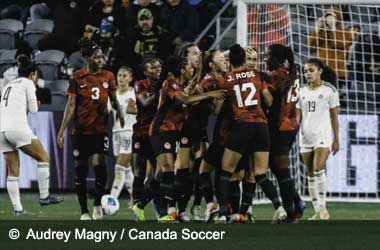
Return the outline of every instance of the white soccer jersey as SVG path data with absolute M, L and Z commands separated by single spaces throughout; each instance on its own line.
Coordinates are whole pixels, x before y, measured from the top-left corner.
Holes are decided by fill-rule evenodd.
M 1 116 L 0 123 L 0 132 L 11 131 L 31 131 L 28 122 L 27 115 L 28 111 L 36 112 L 38 111 L 37 106 L 36 88 L 32 80 L 22 77 L 14 80 L 8 83 L 4 88 L 2 92 L 0 107 L 0 112 Z
M 333 132 L 331 124 L 330 109 L 334 108 L 339 106 L 339 95 L 337 90 L 331 83 L 325 82 L 318 88 L 312 91 L 307 85 L 300 88 L 298 101 L 295 107 L 302 110 L 300 141 L 300 147 L 313 147 L 317 145 L 326 145 L 326 147 L 330 147 L 333 141 Z
M 120 123 L 121 122 L 116 122 L 116 112 L 113 112 L 114 117 L 114 121 L 113 132 L 122 131 L 132 131 L 133 127 L 132 127 L 135 122 L 136 124 L 136 115 L 131 114 L 127 114 L 127 109 L 130 98 L 131 99 L 135 100 L 135 95 L 134 90 L 135 89 L 131 88 L 127 91 L 122 94 L 119 94 L 119 92 L 116 93 L 118 102 L 119 102 L 122 113 L 123 113 L 124 117 L 125 124 L 123 128 L 121 128 Z

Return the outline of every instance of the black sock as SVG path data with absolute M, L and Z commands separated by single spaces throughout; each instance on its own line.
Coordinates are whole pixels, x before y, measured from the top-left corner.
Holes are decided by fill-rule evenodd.
M 160 194 L 160 181 L 154 177 L 153 177 L 149 179 L 146 185 L 145 191 L 146 190 L 144 198 L 138 203 L 138 205 L 140 208 L 144 208 L 152 199 L 159 200 Z
M 232 174 L 228 172 L 221 170 L 219 182 L 219 186 L 220 198 L 219 197 L 220 213 L 222 215 L 227 215 L 228 213 L 228 203 L 230 195 L 231 178 Z
M 252 204 L 252 200 L 254 195 L 256 184 L 257 183 L 252 183 L 245 180 L 243 180 L 243 186 L 242 184 L 243 189 L 242 196 L 242 200 L 240 209 L 240 213 L 244 215 L 247 213 L 249 206 L 253 205 Z
M 101 204 L 101 199 L 102 197 L 105 193 L 105 189 L 107 182 L 107 169 L 106 165 L 96 165 L 98 166 L 94 166 L 95 178 L 95 185 L 96 193 L 94 202 L 94 206 L 100 206 Z
M 293 198 L 294 200 L 294 202 L 295 204 L 299 204 L 302 200 L 298 192 L 296 190 Z
M 241 192 L 240 187 L 239 185 L 240 181 L 231 181 L 230 192 L 230 200 L 232 212 L 233 214 L 238 213 L 239 213 L 240 209 L 240 200 Z
M 176 173 L 174 182 L 175 196 L 177 201 L 178 207 L 178 212 L 180 213 L 186 211 L 187 201 L 186 192 L 189 190 L 186 190 L 189 180 L 190 176 L 189 169 L 178 169 Z
M 144 196 L 145 191 L 144 182 L 145 177 L 139 176 L 135 176 L 133 182 L 133 194 L 134 204 L 136 204 L 142 200 Z
M 255 178 L 258 185 L 260 185 L 261 188 L 267 197 L 269 199 L 270 199 L 275 209 L 276 209 L 281 206 L 281 205 L 276 188 L 275 187 L 272 182 L 268 179 L 266 174 L 261 174 L 263 175 L 256 175 Z
M 88 207 L 87 204 L 87 182 L 86 180 L 88 172 L 88 167 L 86 166 L 78 166 L 75 168 L 76 172 L 75 183 L 76 191 L 81 210 L 81 214 L 85 213 L 89 213 Z
M 200 185 L 199 180 L 199 169 L 202 159 L 203 158 L 198 158 L 200 159 L 196 159 L 195 162 L 193 170 L 193 176 L 192 174 L 193 180 L 192 180 L 194 191 L 194 199 L 193 206 L 200 206 L 201 204 L 202 197 L 202 193 L 199 186 Z
M 200 185 L 199 184 L 200 191 L 201 191 L 204 198 L 205 198 L 206 204 L 213 202 L 214 202 L 213 195 L 212 181 L 211 178 L 210 173 L 203 173 L 199 175 L 199 179 Z
M 294 196 L 296 192 L 293 181 L 291 177 L 289 169 L 280 169 L 274 172 L 278 181 L 280 189 L 280 193 L 282 201 L 284 208 L 288 214 L 289 215 L 293 214 L 294 212 Z
M 172 204 L 173 200 L 175 203 L 174 194 L 174 187 L 173 189 L 174 181 L 174 172 L 162 172 L 160 178 L 160 217 L 167 215 L 167 211 L 169 203 L 170 204 Z

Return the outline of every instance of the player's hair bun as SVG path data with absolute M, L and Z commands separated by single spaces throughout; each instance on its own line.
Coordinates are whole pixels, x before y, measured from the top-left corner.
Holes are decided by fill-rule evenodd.
M 30 58 L 26 55 L 20 55 L 17 59 L 17 61 L 19 65 L 19 67 L 24 68 L 28 67 L 29 64 L 31 64 L 31 62 Z
M 90 39 L 86 38 L 83 38 L 79 41 L 80 49 L 81 47 L 80 51 L 84 58 L 88 57 L 92 56 L 92 55 L 99 47 L 95 42 Z

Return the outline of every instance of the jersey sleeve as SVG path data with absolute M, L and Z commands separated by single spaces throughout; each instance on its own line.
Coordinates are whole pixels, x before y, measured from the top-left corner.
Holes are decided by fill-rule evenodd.
M 170 83 L 169 82 L 168 87 L 166 90 L 166 94 L 170 99 L 174 99 L 175 96 L 181 93 L 185 93 L 184 92 L 180 86 L 176 83 Z
M 36 93 L 36 88 L 34 84 L 35 83 L 29 82 L 31 83 L 28 82 L 27 86 L 26 84 L 26 94 L 28 109 L 29 112 L 37 112 L 38 110 L 37 98 Z
M 70 76 L 69 81 L 69 85 L 68 89 L 66 93 L 69 96 L 76 96 L 77 94 L 77 82 L 73 76 Z
M 329 97 L 329 106 L 331 109 L 336 107 L 340 106 L 339 95 L 337 90 L 332 90 L 332 92 L 330 96 Z
M 144 85 L 140 82 L 138 81 L 134 83 L 134 90 L 135 96 L 136 98 L 142 94 L 146 93 L 148 92 Z
M 296 107 L 297 109 L 301 109 L 301 104 L 300 91 L 298 91 L 298 92 L 297 96 L 298 94 L 297 98 Z

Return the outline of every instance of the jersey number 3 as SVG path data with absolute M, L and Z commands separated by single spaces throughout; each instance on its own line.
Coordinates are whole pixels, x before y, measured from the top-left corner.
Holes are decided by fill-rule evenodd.
M 100 95 L 99 96 L 100 92 L 100 91 L 98 87 L 94 87 L 90 90 L 92 91 L 91 99 L 96 100 L 98 100 Z
M 240 85 L 235 85 L 234 88 L 238 104 L 238 107 L 242 107 L 245 106 L 245 107 L 257 105 L 258 104 L 258 100 L 256 99 L 255 101 L 254 97 L 256 90 L 254 83 L 250 82 L 242 84 L 241 88 L 240 90 Z M 243 100 L 241 92 L 243 92 L 247 91 L 248 90 L 250 91 L 247 97 L 245 99 L 243 104 Z

